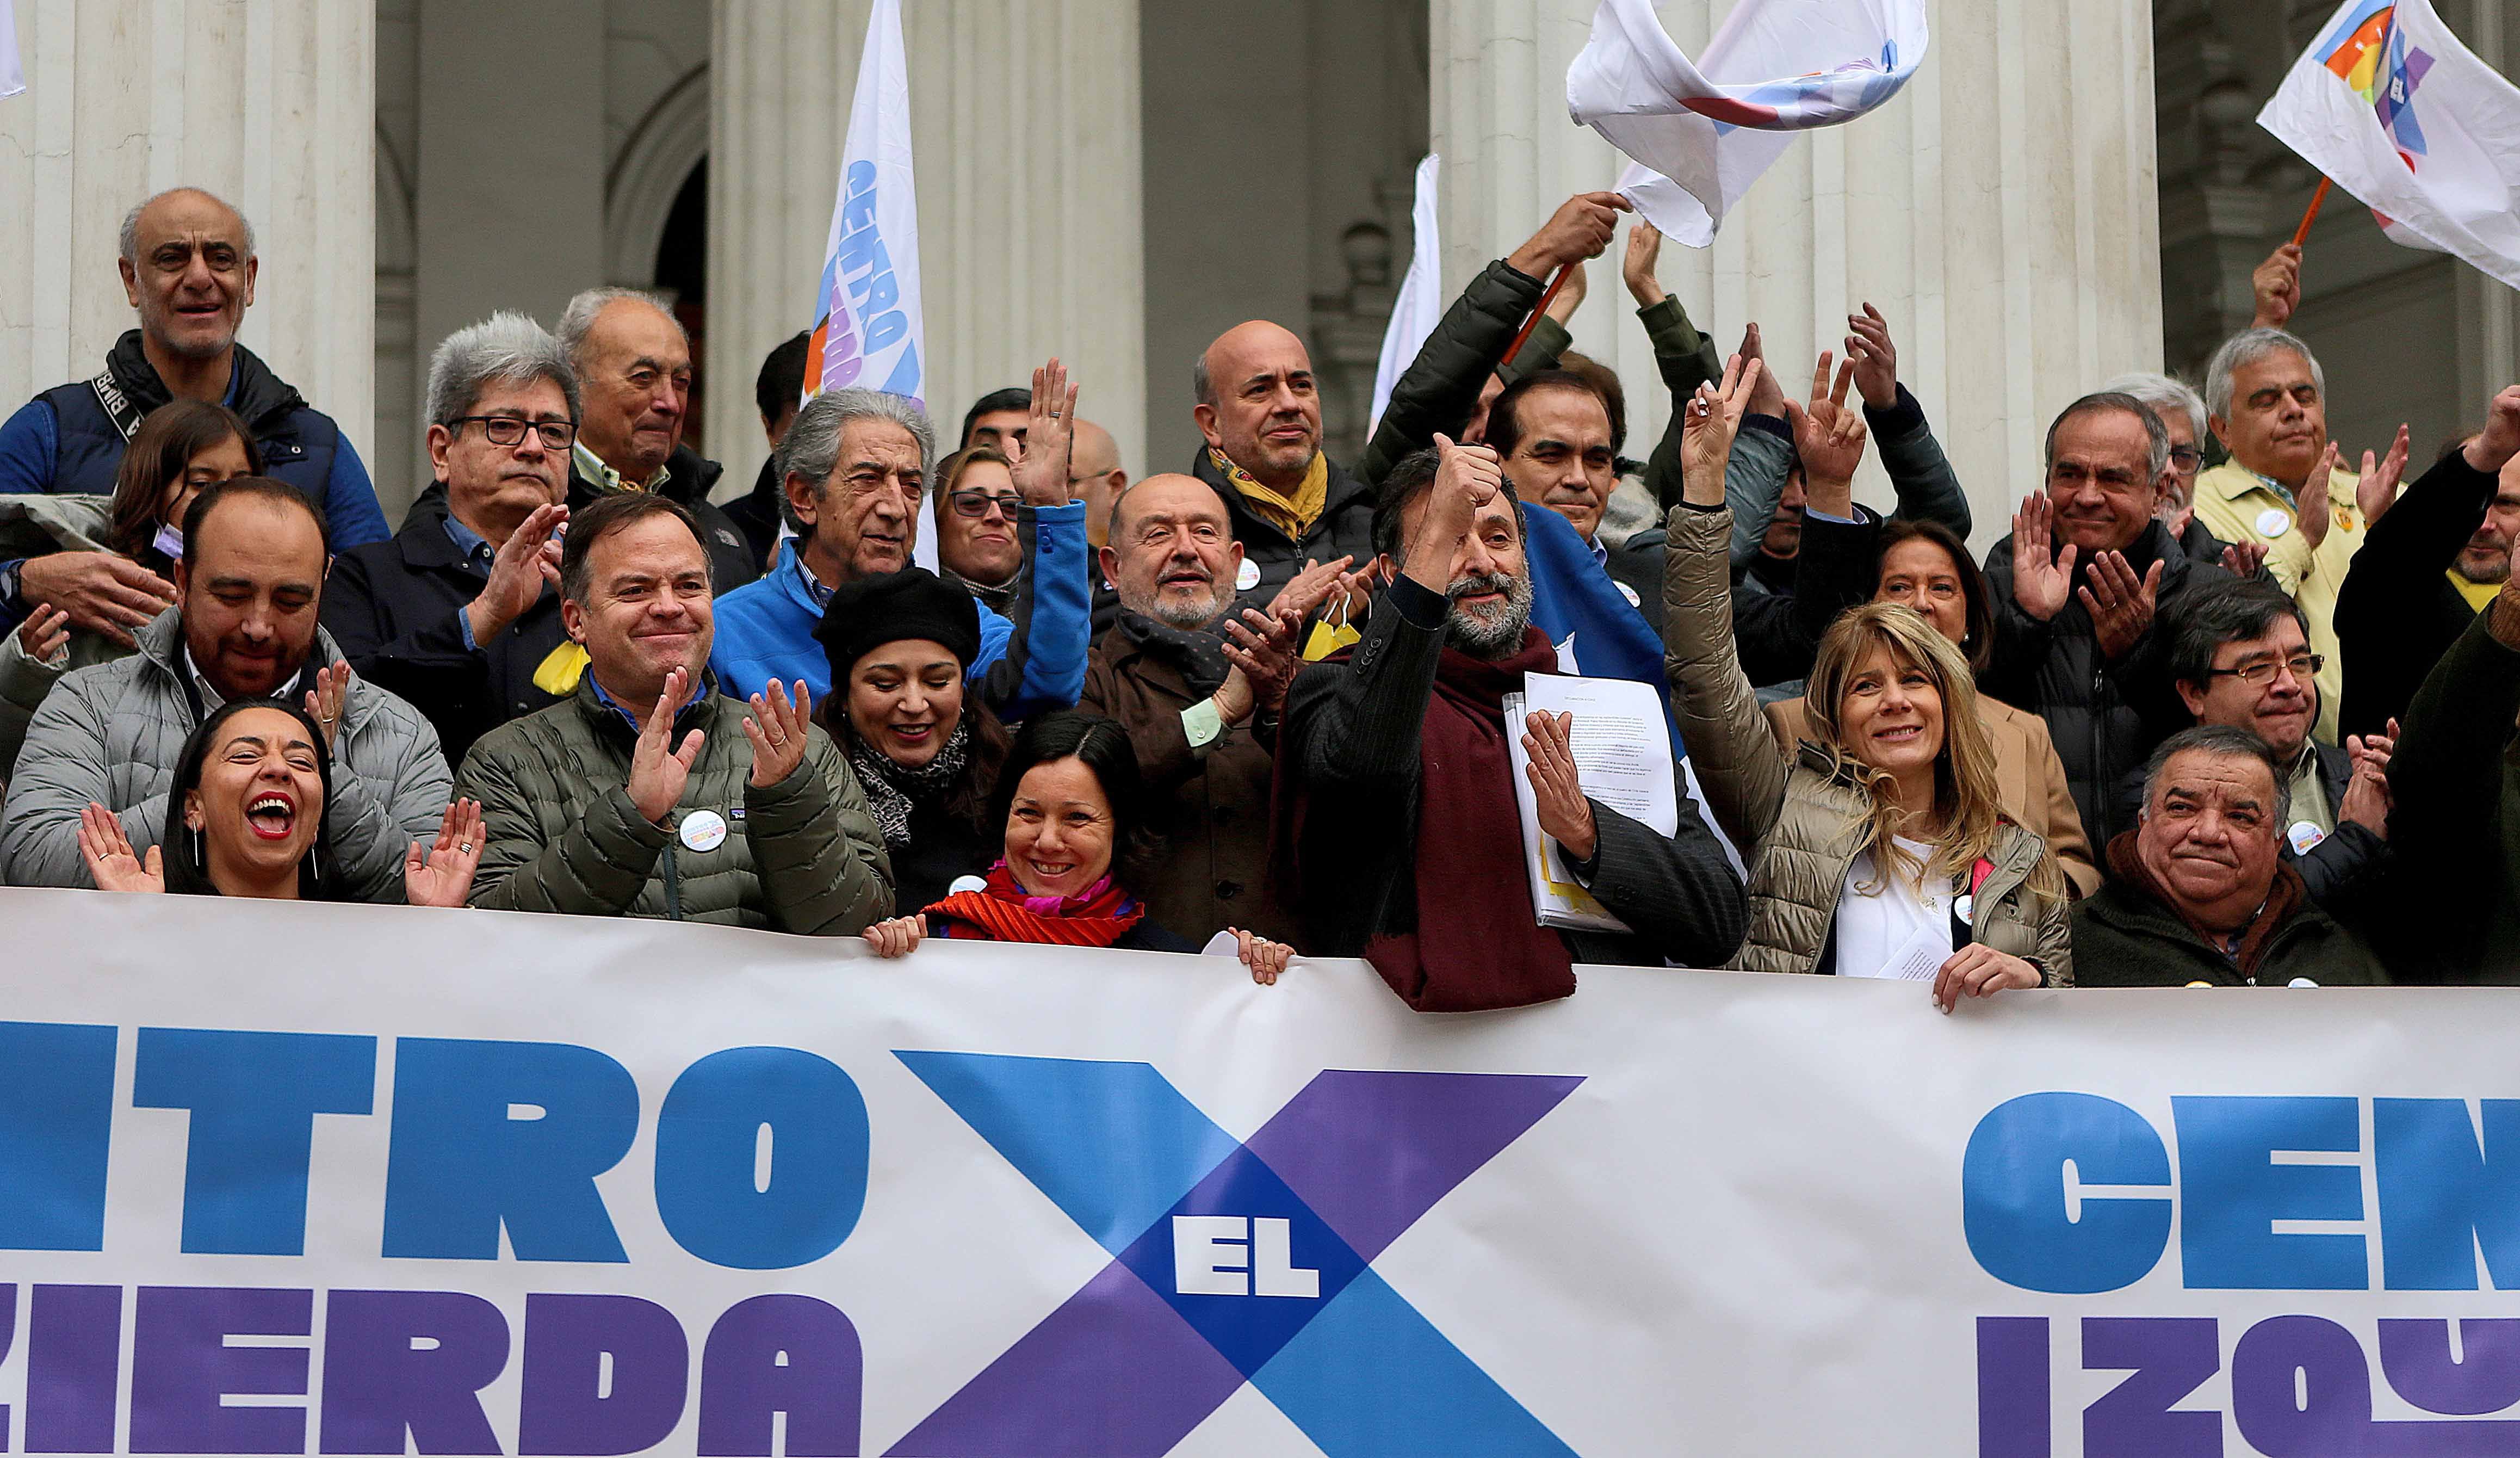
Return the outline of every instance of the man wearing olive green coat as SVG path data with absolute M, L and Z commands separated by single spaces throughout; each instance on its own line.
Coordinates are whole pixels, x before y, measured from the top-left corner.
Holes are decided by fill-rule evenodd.
M 563 623 L 589 660 L 570 701 L 504 725 L 477 741 L 458 776 L 458 793 L 481 800 L 488 837 L 469 900 L 474 907 L 698 921 L 812 934 L 852 934 L 892 912 L 891 870 L 867 801 L 844 758 L 781 685 L 751 703 L 721 697 L 706 667 L 712 637 L 709 558 L 689 512 L 663 496 L 624 494 L 601 499 L 573 519 L 561 567 Z

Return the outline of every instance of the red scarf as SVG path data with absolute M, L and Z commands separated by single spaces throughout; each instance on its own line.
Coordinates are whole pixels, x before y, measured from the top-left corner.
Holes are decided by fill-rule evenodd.
M 1145 917 L 1145 910 L 1108 874 L 1076 897 L 1034 897 L 1015 882 L 1003 858 L 989 869 L 984 891 L 956 891 L 924 908 L 925 912 L 970 928 L 982 939 L 1040 944 L 1110 948 Z M 939 929 L 939 934 L 954 935 L 951 927 Z
M 1415 933 L 1374 935 L 1364 956 L 1405 1001 L 1419 1012 L 1473 1011 L 1520 1006 L 1568 996 L 1576 989 L 1571 956 L 1560 933 L 1539 925 L 1531 897 L 1507 736 L 1519 728 L 1505 723 L 1503 697 L 1520 690 L 1526 673 L 1556 671 L 1556 652 L 1544 634 L 1531 628 L 1514 656 L 1494 663 L 1448 648 L 1443 651 L 1420 740 L 1420 777 L 1412 876 L 1417 916 Z

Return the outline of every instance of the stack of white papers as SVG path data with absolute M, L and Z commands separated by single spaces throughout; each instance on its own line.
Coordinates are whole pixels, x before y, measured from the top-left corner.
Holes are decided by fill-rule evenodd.
M 1635 680 L 1534 673 L 1527 676 L 1523 693 L 1506 698 L 1507 734 L 1525 847 L 1525 861 L 1539 925 L 1559 929 L 1626 933 L 1633 931 L 1577 883 L 1556 843 L 1540 830 L 1536 795 L 1528 776 L 1529 757 L 1522 745 L 1527 712 L 1571 713 L 1570 742 L 1584 795 L 1668 837 L 1677 832 L 1678 804 L 1674 759 L 1657 687 Z

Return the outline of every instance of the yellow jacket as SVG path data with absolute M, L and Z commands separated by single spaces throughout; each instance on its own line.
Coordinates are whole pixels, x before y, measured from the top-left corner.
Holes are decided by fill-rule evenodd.
M 2317 680 L 2320 703 L 2314 736 L 2326 743 L 2337 743 L 2338 712 L 2342 700 L 2342 657 L 2333 624 L 2336 598 L 2352 560 L 2368 532 L 2355 499 L 2360 477 L 2344 470 L 2332 474 L 2328 490 L 2330 514 L 2327 534 L 2314 550 L 2300 532 L 2296 511 L 2265 480 L 2235 462 L 2228 462 L 2198 476 L 2193 496 L 2196 519 L 2226 542 L 2267 543 L 2266 568 L 2284 591 L 2293 596 L 2307 620 L 2311 651 L 2326 658 Z

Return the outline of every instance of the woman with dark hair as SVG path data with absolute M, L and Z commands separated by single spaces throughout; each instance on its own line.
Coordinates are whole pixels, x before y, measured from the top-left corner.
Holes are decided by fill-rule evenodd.
M 43 513 L 42 529 L 56 551 L 111 551 L 146 570 L 124 587 L 129 600 L 115 606 L 136 629 L 161 605 L 151 596 L 169 579 L 180 552 L 183 512 L 200 490 L 233 478 L 262 474 L 262 459 L 247 425 L 233 411 L 214 403 L 179 398 L 153 411 L 135 433 L 121 459 L 112 497 L 52 496 L 11 499 L 8 509 Z M 69 670 L 120 659 L 133 651 L 127 638 L 70 625 L 68 612 L 56 605 L 36 604 L 17 631 L 0 640 L 0 779 L 12 772 L 27 723 L 55 682 Z
M 1145 907 L 1125 888 L 1126 870 L 1144 853 L 1146 799 L 1136 754 L 1125 730 L 1113 720 L 1075 711 L 1057 711 L 1029 721 L 1013 743 L 991 802 L 991 822 L 1002 828 L 1003 852 L 977 888 L 962 888 L 926 904 L 903 897 L 899 905 L 924 905 L 923 912 L 877 924 L 864 934 L 880 957 L 904 956 L 929 936 L 1194 953 L 1198 947 L 1145 919 Z M 1230 928 L 1238 957 L 1262 984 L 1274 984 L 1293 954 L 1290 946 Z
M 974 599 L 921 567 L 855 579 L 833 590 L 816 634 L 826 650 L 833 688 L 819 708 L 825 729 L 849 761 L 879 826 L 891 867 L 895 906 L 922 906 L 944 894 L 956 880 L 980 874 L 998 853 L 988 804 L 1009 747 L 1007 730 L 967 683 L 968 668 L 980 650 L 981 632 Z
M 1962 652 L 1973 677 L 1983 678 L 1995 655 L 1996 615 L 1988 584 L 1960 539 L 1947 526 L 1932 521 L 1891 520 L 1879 530 L 1877 578 L 1871 601 L 1916 610 Z M 1998 797 L 2004 814 L 2045 841 L 2077 896 L 2092 893 L 2103 880 L 2072 798 L 2069 783 L 2045 719 L 1982 693 L 1975 695 L 1976 715 L 1994 752 Z M 1778 741 L 1788 753 L 1814 734 L 1806 699 L 1795 698 L 1769 706 L 1766 711 Z
M 278 700 L 253 699 L 229 702 L 208 715 L 182 746 L 168 798 L 162 843 L 137 857 L 116 814 L 92 801 L 81 814 L 80 846 L 96 886 L 105 890 L 222 895 L 257 899 L 338 900 L 323 820 L 331 793 L 331 752 L 318 724 L 303 708 Z M 433 847 L 414 842 L 405 862 L 404 894 L 412 905 L 463 906 L 486 837 L 479 803 L 462 798 L 448 806 Z

